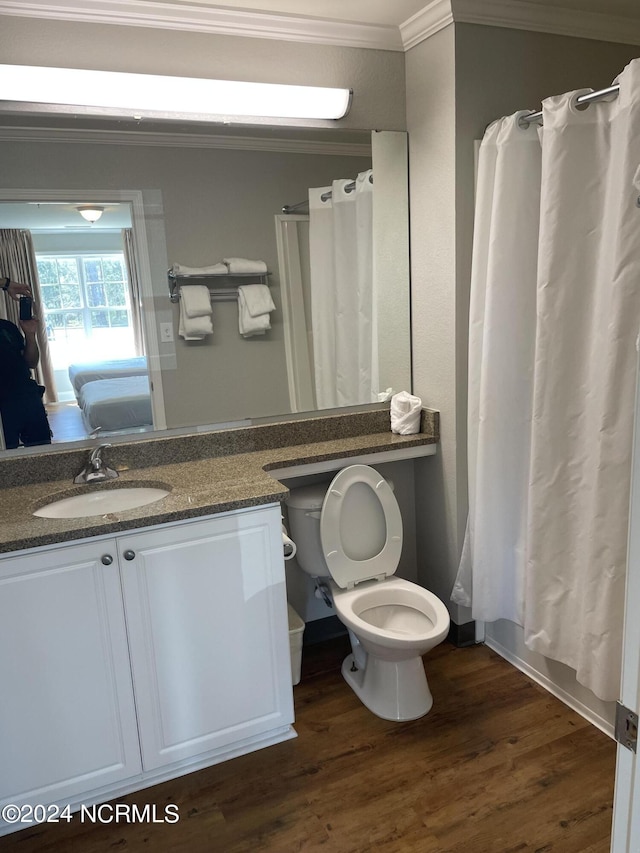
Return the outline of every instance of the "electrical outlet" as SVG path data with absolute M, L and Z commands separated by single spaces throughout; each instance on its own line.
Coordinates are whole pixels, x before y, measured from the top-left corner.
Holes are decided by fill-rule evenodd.
M 160 324 L 160 333 L 161 341 L 168 343 L 174 341 L 173 326 L 172 322 L 165 322 Z

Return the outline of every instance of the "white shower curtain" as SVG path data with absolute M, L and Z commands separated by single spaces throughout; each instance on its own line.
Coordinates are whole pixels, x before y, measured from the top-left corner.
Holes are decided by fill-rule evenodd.
M 520 113 L 493 123 L 484 136 L 479 155 L 471 289 L 469 337 L 468 442 L 469 517 L 460 571 L 454 592 L 455 601 L 470 606 L 471 571 L 473 570 L 473 617 L 486 622 L 504 618 L 522 624 L 524 547 L 533 379 L 533 357 L 535 338 L 536 286 L 541 158 L 537 129 L 533 126 L 523 129 L 517 124 Z
M 573 92 L 543 102 L 543 125 L 537 157 L 532 129 L 519 130 L 514 116 L 492 126 L 487 133 L 477 200 L 470 349 L 470 515 L 464 552 L 453 600 L 472 604 L 474 618 L 490 621 L 502 617 L 522 624 L 528 648 L 573 667 L 578 681 L 604 700 L 616 699 L 619 687 L 637 340 L 640 321 L 640 195 L 640 61 L 635 60 L 619 75 L 620 97 L 579 109 Z M 521 155 L 522 172 L 514 165 L 519 151 L 528 146 L 529 162 Z M 541 167 L 540 189 L 531 178 Z M 538 242 L 537 263 L 532 255 Z
M 335 180 L 330 187 L 309 189 L 310 228 L 311 306 L 316 395 L 318 408 L 328 408 L 376 401 L 378 388 L 376 295 L 374 291 L 372 214 L 373 185 L 370 180 L 371 170 L 357 175 L 355 190 L 346 191 L 349 180 Z M 323 202 L 321 196 L 330 191 L 331 198 Z

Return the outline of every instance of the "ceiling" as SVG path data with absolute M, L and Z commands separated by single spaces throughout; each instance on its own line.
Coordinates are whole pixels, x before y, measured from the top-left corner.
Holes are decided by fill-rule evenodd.
M 423 0 L 253 0 L 226 0 L 222 3 L 211 2 L 211 0 L 178 0 L 178 5 L 196 5 L 212 8 L 226 8 L 244 11 L 329 19 L 339 21 L 397 26 L 429 4 Z M 162 4 L 176 4 L 176 0 L 158 0 Z
M 104 206 L 105 210 L 100 220 L 92 225 L 85 221 L 78 212 L 77 205 L 88 205 L 87 201 L 55 203 L 51 202 L 32 203 L 22 202 L 8 202 L 0 203 L 0 228 L 23 228 L 35 232 L 48 232 L 54 230 L 61 230 L 71 233 L 82 233 L 112 231 L 118 231 L 123 228 L 131 227 L 131 217 L 129 205 L 96 199 L 95 203 Z
M 432 0 L 226 0 L 221 4 L 212 0 L 153 0 L 155 4 L 168 5 L 200 6 L 211 9 L 231 9 L 244 12 L 256 12 L 264 14 L 285 15 L 356 23 L 398 27 L 414 15 L 428 7 L 437 5 Z M 528 3 L 554 10 L 564 9 L 636 19 L 640 18 L 640 3 L 636 0 L 559 0 L 527 0 Z M 491 0 L 473 0 L 476 7 L 491 6 Z M 457 4 L 453 1 L 454 12 Z
M 453 22 L 512 28 L 629 44 L 640 44 L 640 0 L 226 0 L 222 4 L 211 0 L 56 0 L 52 3 L 35 0 L 0 0 L 0 15 L 170 29 L 384 50 L 406 51 Z

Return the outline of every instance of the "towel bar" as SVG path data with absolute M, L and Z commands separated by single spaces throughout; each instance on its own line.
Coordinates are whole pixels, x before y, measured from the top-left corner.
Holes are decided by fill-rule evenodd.
M 268 278 L 272 272 L 260 273 L 235 273 L 204 275 L 176 275 L 171 269 L 167 271 L 170 297 L 171 302 L 176 303 L 180 300 L 177 288 L 185 284 L 205 284 L 209 286 L 221 280 L 227 282 L 232 279 L 239 279 L 246 283 L 247 279 L 251 279 L 256 283 L 261 283 L 269 285 Z M 243 282 L 239 282 L 235 287 L 228 287 L 218 290 L 211 290 L 211 301 L 225 301 L 231 299 L 237 299 L 237 287 Z

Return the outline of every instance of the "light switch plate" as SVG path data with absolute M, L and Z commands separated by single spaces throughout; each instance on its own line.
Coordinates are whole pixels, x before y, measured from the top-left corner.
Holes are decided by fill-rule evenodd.
M 174 341 L 173 324 L 169 322 L 160 323 L 160 337 L 162 342 L 168 343 Z

